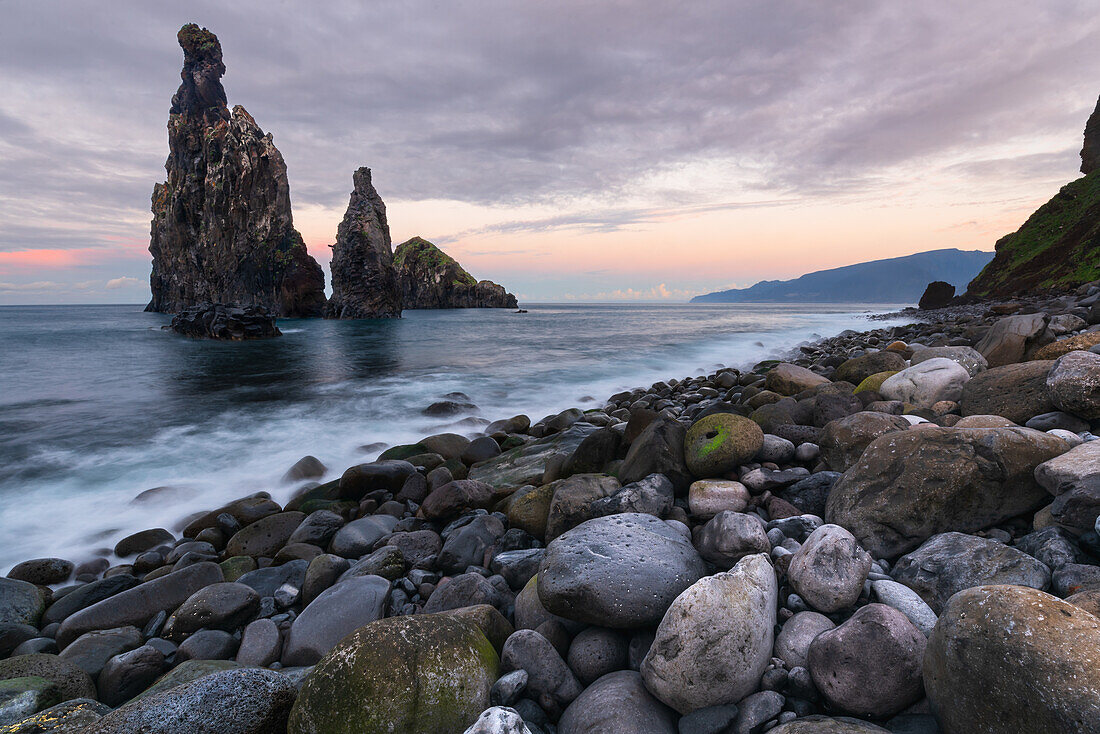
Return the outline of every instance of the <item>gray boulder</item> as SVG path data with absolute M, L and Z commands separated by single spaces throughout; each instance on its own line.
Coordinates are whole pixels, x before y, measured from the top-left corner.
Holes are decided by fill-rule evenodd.
M 826 524 L 814 530 L 791 559 L 787 577 L 792 589 L 814 608 L 823 612 L 835 612 L 853 605 L 858 598 L 871 567 L 872 559 L 858 544 L 854 536 L 842 527 Z
M 1048 434 L 1024 428 L 959 429 L 936 427 L 922 427 L 877 438 L 831 491 L 826 508 L 826 521 L 849 529 L 863 547 L 877 558 L 893 558 L 913 549 L 930 536 L 947 531 L 974 532 L 1039 508 L 1049 500 L 1046 492 L 1033 478 L 1034 467 L 1066 451 L 1067 443 Z
M 795 614 L 785 623 L 776 639 L 774 653 L 787 664 L 788 670 L 798 667 L 805 667 L 810 646 L 814 639 L 821 633 L 833 629 L 836 625 L 827 617 L 814 611 L 803 611 Z
M 565 711 L 558 723 L 558 734 L 677 734 L 676 714 L 653 696 L 647 689 L 640 675 L 633 671 L 619 671 L 604 676 L 585 689 Z
M 686 428 L 676 420 L 659 418 L 649 424 L 632 443 L 618 473 L 620 480 L 624 485 L 639 481 L 655 473 L 663 474 L 672 482 L 677 492 L 684 492 L 690 484 L 693 478 L 686 465 L 684 447 Z
M 701 556 L 705 559 L 724 569 L 732 568 L 742 557 L 758 553 L 767 553 L 772 549 L 765 530 L 764 523 L 755 515 L 725 510 L 715 515 L 699 530 L 696 546 Z
M 1100 418 L 1100 354 L 1084 351 L 1074 351 L 1057 358 L 1047 378 L 1046 384 L 1053 402 L 1059 409 L 1089 421 Z
M 612 496 L 622 488 L 619 481 L 613 477 L 600 474 L 579 474 L 550 483 L 552 495 L 547 518 L 545 535 L 548 542 L 568 530 L 593 517 L 593 503 L 598 500 Z
M 399 518 L 388 515 L 375 515 L 361 518 L 348 523 L 338 530 L 333 537 L 329 549 L 331 553 L 347 558 L 357 559 L 371 551 L 376 543 L 392 531 Z
M 927 639 L 901 612 L 882 604 L 870 604 L 861 608 L 840 626 L 817 636 L 809 648 L 808 667 L 815 685 L 831 708 L 860 716 L 885 718 L 900 712 L 920 699 L 923 692 L 922 665 Z
M 743 559 L 730 571 L 707 577 L 693 584 L 672 603 L 657 630 L 655 639 L 641 666 L 641 673 L 648 689 L 660 700 L 683 714 L 704 707 L 739 700 L 755 690 L 771 657 L 777 596 L 775 572 L 766 555 L 758 554 Z
M 610 496 L 599 499 L 592 503 L 589 514 L 593 517 L 624 513 L 642 513 L 664 518 L 671 510 L 674 499 L 674 488 L 672 482 L 662 474 L 653 474 L 645 478 L 627 485 Z
M 1051 573 L 1048 567 L 1029 555 L 997 541 L 956 532 L 950 532 L 932 536 L 916 550 L 898 559 L 891 573 L 893 579 L 916 591 L 937 614 L 943 610 L 949 598 L 959 591 L 976 586 L 996 584 L 1012 584 L 1044 590 L 1050 586 Z
M 84 730 L 81 734 L 182 734 L 267 734 L 284 729 L 297 692 L 289 679 L 277 672 L 257 669 L 240 669 L 211 674 L 153 696 L 146 697 L 107 714 Z
M 318 661 L 344 637 L 359 627 L 382 617 L 390 588 L 390 581 L 378 576 L 361 576 L 348 579 L 324 591 L 301 612 L 292 624 L 284 646 L 281 661 L 284 666 L 312 665 Z
M 502 650 L 500 672 L 505 673 L 523 669 L 528 675 L 527 692 L 535 698 L 542 708 L 553 715 L 558 715 L 582 692 L 583 687 L 552 644 L 538 632 L 531 630 L 518 630 L 508 637 Z
M 538 597 L 549 612 L 571 620 L 607 627 L 630 628 L 656 624 L 677 595 L 706 573 L 704 561 L 683 534 L 651 515 L 626 513 L 586 521 L 550 542 L 536 578 Z
M 42 592 L 34 585 L 26 581 L 4 578 L 0 578 L 0 624 L 24 624 L 37 627 L 45 608 L 45 598 Z
M 246 584 L 226 582 L 207 586 L 191 595 L 169 618 L 162 634 L 169 639 L 181 639 L 200 629 L 206 628 L 233 631 L 255 616 L 260 606 L 260 595 Z
M 996 322 L 974 348 L 983 355 L 991 368 L 1024 361 L 1033 353 L 1043 346 L 1054 341 L 1054 334 L 1048 327 L 1050 316 L 1040 313 L 1007 316 Z
M 889 400 L 896 400 L 927 408 L 941 401 L 957 401 L 961 398 L 964 385 L 970 378 L 970 373 L 956 362 L 947 358 L 935 358 L 909 367 L 887 378 L 879 388 L 880 394 Z
M 63 649 L 58 657 L 79 667 L 94 678 L 98 676 L 108 660 L 116 655 L 140 647 L 143 642 L 141 631 L 134 627 L 129 626 L 114 629 L 93 631 L 83 634 Z
M 1100 475 L 1100 441 L 1089 441 L 1074 447 L 1065 452 L 1038 465 L 1035 469 L 1034 475 L 1038 483 L 1051 494 L 1058 495 L 1070 486 L 1086 478 Z
M 57 643 L 62 649 L 82 634 L 95 630 L 110 629 L 132 625 L 141 627 L 159 612 L 174 610 L 198 590 L 211 584 L 222 582 L 224 577 L 220 565 L 210 562 L 201 562 L 160 577 L 109 597 L 75 613 L 65 619 L 57 633 Z

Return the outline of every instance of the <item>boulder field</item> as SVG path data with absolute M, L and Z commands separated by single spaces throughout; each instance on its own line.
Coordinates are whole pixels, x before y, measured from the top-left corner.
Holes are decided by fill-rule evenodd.
M 728 368 L 620 392 L 598 407 L 498 420 L 467 436 L 447 432 L 385 449 L 376 460 L 335 472 L 307 456 L 288 469 L 280 488 L 241 497 L 175 524 L 119 537 L 100 558 L 29 558 L 0 579 L 0 732 L 110 732 L 255 734 L 706 734 L 1100 732 L 1100 443 L 1094 434 L 1100 413 L 1100 286 L 1093 284 L 1062 296 L 921 312 L 911 325 L 842 334 L 746 369 Z

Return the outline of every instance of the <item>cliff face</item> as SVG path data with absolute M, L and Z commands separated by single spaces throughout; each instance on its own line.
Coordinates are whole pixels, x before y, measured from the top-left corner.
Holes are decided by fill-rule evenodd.
M 285 163 L 279 151 L 242 106 L 227 109 L 226 96 L 220 80 L 225 71 L 220 43 L 214 34 L 191 23 L 181 29 L 177 37 L 185 55 L 181 86 L 173 98 L 168 126 L 170 154 L 166 162 L 167 181 L 153 187 L 150 253 L 153 257 L 149 311 L 176 312 L 203 302 L 264 307 L 286 317 L 321 316 L 324 309 L 324 275 L 293 225 Z
M 1088 174 L 1100 167 L 1100 99 L 1098 99 L 1096 107 L 1086 123 L 1083 146 L 1081 153 L 1082 164 L 1080 169 L 1082 173 Z
M 517 308 L 517 301 L 514 295 L 507 293 L 504 287 L 490 281 L 477 281 L 452 258 L 431 243 L 419 237 L 414 237 L 395 248 L 393 262 L 405 309 L 468 308 Z
M 1085 126 L 1081 171 L 1087 175 L 1066 185 L 1049 201 L 1033 213 L 1017 231 L 997 240 L 995 257 L 968 286 L 967 295 L 986 298 L 1003 298 L 1038 290 L 1071 288 L 1100 278 L 1100 169 L 1100 113 L 1100 100 Z
M 353 177 L 354 187 L 346 213 L 338 228 L 331 264 L 333 293 L 326 310 L 326 316 L 334 318 L 377 318 L 400 317 L 402 307 L 401 296 L 393 266 L 393 256 L 385 206 L 372 184 L 370 168 L 357 169 Z
M 1007 297 L 1040 289 L 1069 288 L 1100 278 L 1100 170 L 1067 184 L 1049 201 L 1032 214 L 1019 230 L 997 240 L 995 257 L 969 285 L 966 294 L 981 297 Z

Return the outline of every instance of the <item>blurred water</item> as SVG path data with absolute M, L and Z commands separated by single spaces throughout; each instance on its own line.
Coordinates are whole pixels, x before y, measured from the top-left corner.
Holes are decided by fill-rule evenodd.
M 207 509 L 247 492 L 267 489 L 281 502 L 294 490 L 277 482 L 288 467 L 305 454 L 317 455 L 335 476 L 349 465 L 374 458 L 359 447 L 376 442 L 401 443 L 447 429 L 469 434 L 477 429 L 423 416 L 421 410 L 451 391 L 462 391 L 480 408 L 477 415 L 492 420 L 524 412 L 536 419 L 571 406 L 594 407 L 618 390 L 711 370 L 719 365 L 744 366 L 791 349 L 799 343 L 848 328 L 869 329 L 865 314 L 892 309 L 837 305 L 531 305 L 526 315 L 500 310 L 407 311 L 401 320 L 371 321 L 281 320 L 282 338 L 233 344 L 186 339 L 161 330 L 168 316 L 143 313 L 140 306 L 50 306 L 0 307 L 0 570 L 33 556 L 58 555 L 80 560 L 131 531 L 159 525 L 170 527 L 192 510 Z M 181 487 L 173 501 L 139 506 L 129 504 L 137 493 L 155 486 Z

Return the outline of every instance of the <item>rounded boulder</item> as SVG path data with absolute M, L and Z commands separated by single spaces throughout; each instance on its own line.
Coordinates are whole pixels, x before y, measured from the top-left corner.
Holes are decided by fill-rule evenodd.
M 1007 584 L 969 588 L 952 597 L 930 636 L 923 671 L 924 683 L 933 710 L 946 733 L 978 731 L 1064 732 L 1096 732 L 1100 714 L 1100 619 L 1080 608 L 1037 590 Z
M 655 639 L 641 665 L 641 672 L 647 688 L 660 700 L 683 714 L 705 707 L 736 701 L 755 691 L 771 657 L 777 597 L 777 584 L 774 570 L 766 555 L 758 554 L 743 558 L 732 570 L 702 579 L 683 592 L 669 608 L 657 630 Z
M 714 413 L 698 420 L 687 430 L 684 441 L 684 451 L 685 461 L 690 472 L 697 477 L 704 478 L 720 476 L 751 460 L 763 446 L 764 438 L 763 431 L 757 423 L 740 415 L 729 413 Z
M 676 597 L 706 573 L 705 563 L 685 536 L 665 522 L 651 515 L 635 513 L 624 513 L 589 520 L 564 533 L 548 545 L 536 578 L 538 596 L 546 610 L 570 620 L 611 628 L 633 628 L 657 624 Z
M 839 627 L 819 633 L 810 645 L 807 664 L 815 685 L 831 707 L 860 716 L 883 718 L 896 714 L 920 699 L 923 691 L 921 668 L 927 639 L 901 612 L 882 604 L 870 604 L 861 608 Z
M 292 710 L 287 729 L 288 734 L 378 734 L 400 732 L 407 734 L 432 734 L 464 731 L 489 705 L 489 691 L 498 674 L 499 660 L 491 643 L 474 623 L 447 615 L 438 614 L 392 617 L 369 623 L 346 637 L 319 662 L 305 681 Z

